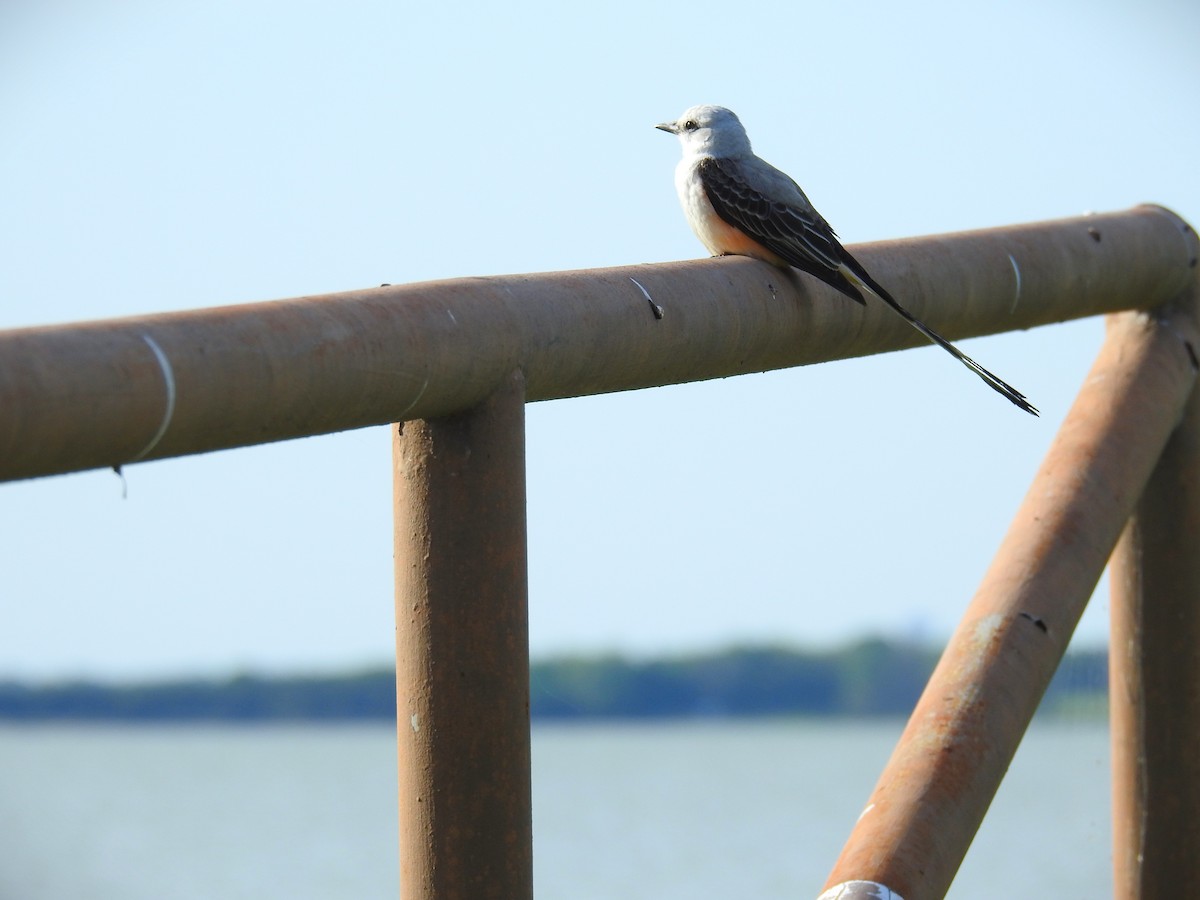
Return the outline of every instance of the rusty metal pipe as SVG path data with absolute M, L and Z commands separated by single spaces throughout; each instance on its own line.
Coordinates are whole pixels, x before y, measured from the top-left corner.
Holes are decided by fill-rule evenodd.
M 1200 392 L 1193 390 L 1180 425 L 1170 439 L 1119 542 L 1111 564 L 1110 718 L 1113 775 L 1114 897 L 1118 900 L 1143 900 L 1187 894 L 1200 882 L 1200 715 L 1200 525 Z M 1192 302 L 1200 305 L 1200 286 L 1193 288 Z
M 905 900 L 943 898 L 1003 777 L 1112 550 L 1183 409 L 1196 378 L 1197 328 L 1188 308 L 1110 315 L 1105 344 L 1041 467 L 995 559 L 939 663 L 828 880 L 827 895 L 847 898 L 868 897 L 871 885 L 883 886 Z M 842 888 L 851 881 L 868 887 Z
M 460 414 L 397 425 L 394 436 L 396 632 L 401 884 L 405 900 L 532 900 L 532 849 L 524 441 L 524 383 L 519 372 L 510 377 L 482 403 Z
M 479 403 L 509 371 L 525 372 L 528 400 L 540 400 L 681 383 L 889 351 L 925 343 L 920 335 L 879 303 L 860 308 L 818 281 L 742 257 L 583 271 L 450 280 L 256 304 L 0 333 L 0 481 L 197 453 L 417 418 L 443 417 Z M 1034 224 L 857 246 L 852 251 L 895 296 L 950 339 L 994 333 L 1164 302 L 1185 289 L 1195 255 L 1186 224 L 1161 207 L 1142 206 L 1128 211 Z

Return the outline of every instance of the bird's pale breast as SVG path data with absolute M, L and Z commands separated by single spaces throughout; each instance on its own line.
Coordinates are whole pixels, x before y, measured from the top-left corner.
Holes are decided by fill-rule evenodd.
M 694 160 L 685 158 L 677 167 L 675 179 L 678 195 L 686 217 L 694 232 L 706 248 L 714 255 L 744 255 L 766 261 L 779 266 L 787 265 L 781 258 L 718 216 L 707 196 Z

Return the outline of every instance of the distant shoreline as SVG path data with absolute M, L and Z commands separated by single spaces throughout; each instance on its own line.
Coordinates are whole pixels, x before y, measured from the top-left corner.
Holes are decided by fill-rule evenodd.
M 837 649 L 816 651 L 776 646 L 741 646 L 708 653 L 637 660 L 617 655 L 560 657 L 531 663 L 531 718 L 540 721 L 784 718 L 849 718 L 905 716 L 911 711 L 938 657 L 941 648 L 883 639 L 866 639 Z M 17 681 L 0 681 L 0 723 L 61 721 L 136 722 L 342 722 L 395 720 L 395 672 L 383 666 L 346 674 L 315 676 L 267 676 L 243 674 L 223 679 L 178 679 L 115 685 L 83 680 L 31 686 Z M 1107 687 L 1107 652 L 1101 649 L 1070 652 L 1043 699 L 1042 714 L 1103 715 Z

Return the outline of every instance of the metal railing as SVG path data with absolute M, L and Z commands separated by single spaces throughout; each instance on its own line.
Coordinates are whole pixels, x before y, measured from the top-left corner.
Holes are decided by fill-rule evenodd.
M 413 900 L 532 897 L 524 455 L 525 402 L 699 380 L 894 350 L 921 342 L 907 323 L 878 306 L 856 307 L 820 283 L 742 258 L 587 271 L 455 280 L 102 322 L 0 332 L 0 480 L 34 477 L 389 423 L 394 426 L 397 660 L 402 893 Z M 1200 840 L 1192 811 L 1200 805 L 1200 620 L 1200 564 L 1192 547 L 1200 528 L 1200 401 L 1196 400 L 1196 235 L 1165 208 L 1147 206 L 1120 213 L 854 247 L 854 254 L 918 314 L 953 339 L 1132 309 L 1110 318 L 1107 342 L 961 626 L 952 640 L 826 885 L 828 897 L 938 898 L 945 894 L 1111 552 L 1116 544 L 1111 658 L 1116 886 L 1121 898 L 1165 896 L 1166 887 L 1198 883 Z

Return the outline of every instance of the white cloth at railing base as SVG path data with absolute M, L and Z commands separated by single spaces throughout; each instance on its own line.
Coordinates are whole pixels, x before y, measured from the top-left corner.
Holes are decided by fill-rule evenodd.
M 871 881 L 855 880 L 832 886 L 825 891 L 819 896 L 817 900 L 904 900 L 901 896 L 885 886 Z

